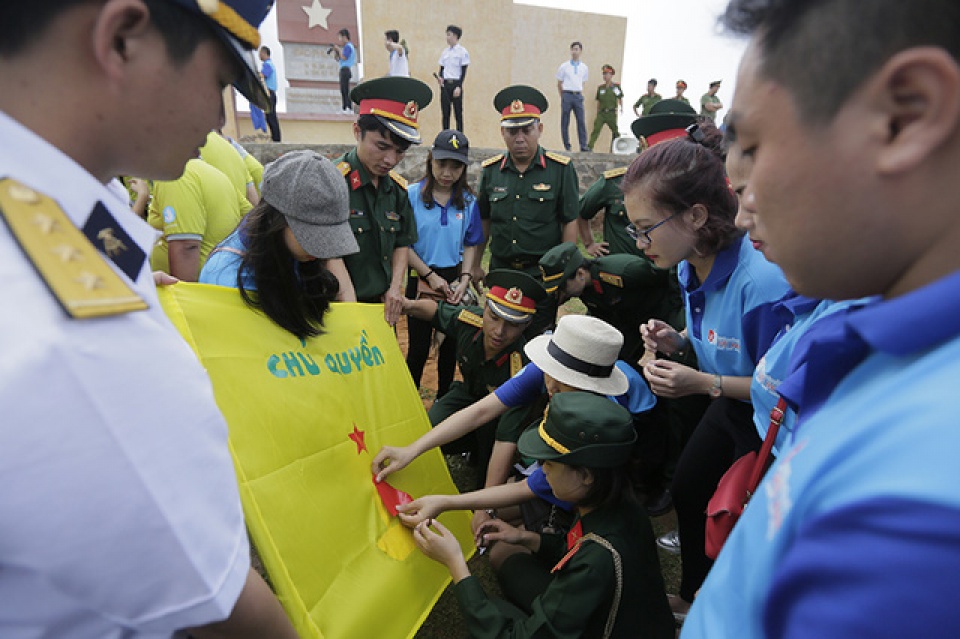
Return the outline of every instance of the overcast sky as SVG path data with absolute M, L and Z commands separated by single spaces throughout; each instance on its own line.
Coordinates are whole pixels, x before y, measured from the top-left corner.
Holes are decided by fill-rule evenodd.
M 631 106 L 645 89 L 647 80 L 653 76 L 659 80 L 658 91 L 664 97 L 673 96 L 676 79 L 684 79 L 688 84 L 686 95 L 699 110 L 699 99 L 712 80 L 724 80 L 718 95 L 726 108 L 731 102 L 737 65 L 746 41 L 719 34 L 715 21 L 726 5 L 726 0 L 516 0 L 523 4 L 623 16 L 628 18 L 623 70 L 618 69 L 616 80 L 620 82 L 626 95 L 624 102 L 625 111 L 620 123 L 622 131 L 629 131 L 629 124 L 634 118 Z M 261 26 L 262 41 L 276 51 L 280 50 L 274 13 Z M 582 58 L 597 73 L 590 73 L 599 82 L 599 67 L 608 61 L 591 59 L 588 42 Z M 275 56 L 280 78 L 284 77 L 282 56 Z M 285 109 L 282 90 L 280 90 L 281 112 Z

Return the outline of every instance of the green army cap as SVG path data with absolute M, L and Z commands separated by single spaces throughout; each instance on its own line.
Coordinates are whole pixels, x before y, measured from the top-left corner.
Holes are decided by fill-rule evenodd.
M 547 98 L 536 88 L 525 85 L 514 85 L 503 89 L 497 93 L 494 99 L 494 106 L 501 115 L 501 126 L 510 128 L 521 127 L 539 120 L 541 116 L 548 108 Z
M 430 87 L 423 82 L 413 78 L 395 76 L 373 79 L 357 85 L 350 93 L 351 100 L 359 106 L 359 115 L 374 115 L 390 131 L 413 144 L 420 144 L 421 138 L 418 121 L 419 112 L 431 102 L 433 96 Z
M 631 128 L 634 134 L 638 139 L 645 138 L 649 147 L 661 142 L 686 135 L 685 128 L 696 122 L 697 112 L 689 105 L 681 101 L 673 99 L 664 99 L 656 103 L 646 115 L 640 117 L 631 124 Z
M 489 288 L 487 295 L 487 303 L 493 313 L 507 321 L 519 324 L 525 324 L 530 322 L 536 312 L 536 304 L 546 299 L 547 293 L 538 281 L 525 273 L 506 269 L 491 271 L 485 278 L 485 283 Z
M 594 468 L 613 468 L 626 463 L 630 457 L 632 446 L 637 438 L 631 414 L 622 406 L 601 395 L 579 391 L 568 391 L 554 394 L 538 427 L 529 429 L 521 435 L 518 441 L 519 452 L 524 456 L 542 461 L 555 461 L 566 464 Z
M 539 263 L 545 290 L 549 294 L 553 293 L 565 284 L 567 280 L 574 276 L 576 272 L 586 261 L 574 242 L 565 242 L 551 249 L 540 258 Z

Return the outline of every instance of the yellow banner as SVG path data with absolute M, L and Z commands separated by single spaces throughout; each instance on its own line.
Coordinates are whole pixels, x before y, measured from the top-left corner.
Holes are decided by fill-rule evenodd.
M 229 424 L 230 442 L 248 528 L 281 602 L 302 638 L 355 639 L 370 637 L 412 637 L 450 580 L 446 568 L 417 552 L 409 531 L 387 513 L 373 483 L 370 468 L 372 457 L 383 444 L 405 445 L 421 435 L 431 427 L 392 330 L 383 320 L 382 305 L 335 304 L 325 317 L 325 334 L 302 342 L 244 304 L 234 288 L 182 283 L 159 289 L 160 300 L 169 317 L 198 356 L 212 379 L 216 399 Z M 393 486 L 414 496 L 456 492 L 441 454 L 436 450 L 421 456 L 405 470 L 389 478 Z M 456 533 L 467 556 L 473 552 L 468 513 L 454 511 L 439 518 Z

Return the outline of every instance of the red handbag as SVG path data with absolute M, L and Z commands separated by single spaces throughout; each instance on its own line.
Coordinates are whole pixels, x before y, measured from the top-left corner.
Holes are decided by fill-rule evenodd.
M 715 559 L 767 470 L 772 463 L 771 452 L 784 416 L 787 402 L 781 397 L 777 404 L 771 411 L 769 428 L 759 454 L 752 451 L 737 459 L 722 477 L 713 496 L 708 503 L 706 512 L 705 551 L 708 557 Z

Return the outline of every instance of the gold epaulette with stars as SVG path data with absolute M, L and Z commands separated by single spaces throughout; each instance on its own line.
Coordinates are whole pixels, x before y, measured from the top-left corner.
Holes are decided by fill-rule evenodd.
M 146 309 L 149 305 L 109 266 L 108 261 L 75 225 L 53 199 L 40 194 L 12 179 L 0 179 L 0 215 L 6 222 L 15 238 L 43 281 L 72 318 L 83 319 L 115 315 Z
M 550 159 L 563 165 L 570 164 L 571 158 L 551 151 L 547 151 L 543 154 Z
M 482 328 L 483 324 L 483 317 L 466 309 L 462 309 L 457 318 L 459 321 L 477 328 Z
M 627 171 L 629 167 L 621 167 L 617 168 L 608 170 L 603 173 L 603 177 L 608 180 L 623 176 Z
M 519 352 L 515 351 L 511 355 L 510 361 L 511 367 L 510 369 L 511 377 L 519 373 L 523 366 L 522 358 Z
M 485 160 L 481 163 L 481 167 L 485 168 L 500 161 L 504 159 L 504 154 L 499 154 L 489 158 Z
M 402 189 L 407 190 L 408 186 L 408 181 L 404 178 L 398 173 L 394 171 L 390 171 L 389 175 L 393 179 L 395 183 L 399 185 Z
M 338 163 L 337 166 L 338 169 L 345 178 L 349 174 L 351 170 L 351 165 L 345 160 Z
M 621 276 L 601 271 L 598 274 L 599 279 L 604 282 L 611 285 L 616 287 L 623 288 L 623 280 Z

